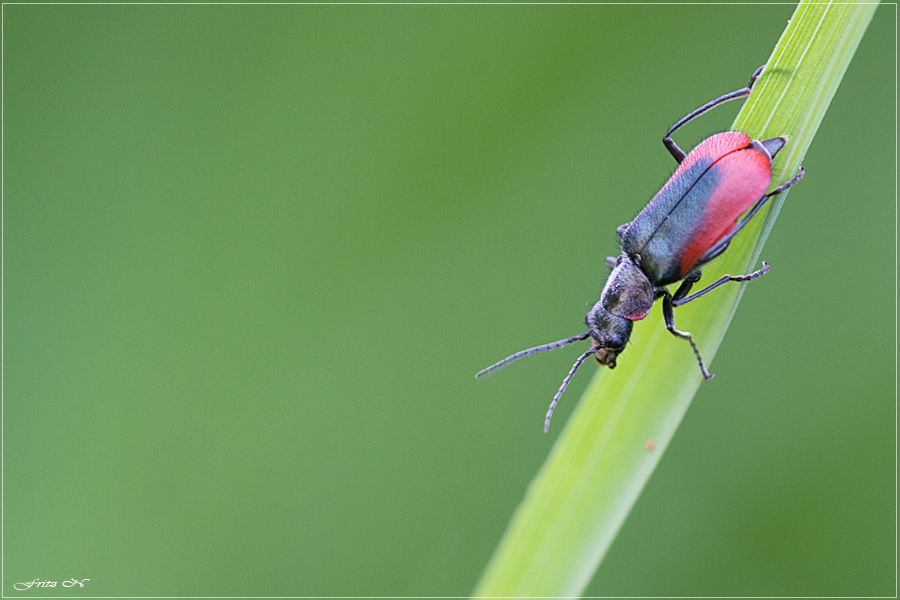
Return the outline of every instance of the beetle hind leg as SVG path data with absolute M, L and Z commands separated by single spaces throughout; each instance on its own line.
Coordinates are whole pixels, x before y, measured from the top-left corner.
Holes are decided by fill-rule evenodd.
M 665 146 L 679 164 L 682 162 L 686 154 L 670 137 L 672 133 L 690 121 L 719 105 L 734 99 L 746 97 L 750 94 L 755 83 L 766 65 L 762 65 L 753 74 L 747 86 L 719 97 L 711 101 L 696 109 L 675 123 L 666 133 L 663 140 Z
M 793 179 L 760 198 L 747 214 L 735 227 L 729 234 L 720 240 L 702 255 L 698 260 L 698 264 L 702 264 L 711 260 L 720 254 L 725 250 L 732 239 L 742 230 L 764 204 L 772 197 L 782 193 L 797 183 L 804 177 L 805 173 L 804 167 L 800 166 L 797 174 Z

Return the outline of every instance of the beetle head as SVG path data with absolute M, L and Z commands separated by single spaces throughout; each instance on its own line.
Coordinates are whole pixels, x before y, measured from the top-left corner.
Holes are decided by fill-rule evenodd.
M 633 325 L 632 321 L 625 318 L 617 316 L 606 310 L 601 299 L 587 315 L 586 320 L 593 345 L 597 350 L 594 354 L 598 362 L 611 368 L 615 368 L 617 356 L 623 351 L 630 337 Z

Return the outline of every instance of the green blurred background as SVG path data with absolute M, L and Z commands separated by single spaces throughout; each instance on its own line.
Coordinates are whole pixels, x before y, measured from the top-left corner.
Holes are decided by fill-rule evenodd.
M 675 167 L 659 140 L 668 126 L 700 103 L 741 86 L 767 58 L 794 8 L 788 5 L 561 6 L 6 5 L 3 9 L 4 241 L 3 594 L 12 595 L 14 582 L 90 578 L 84 589 L 31 589 L 21 595 L 466 595 L 471 591 L 521 497 L 597 366 L 578 373 L 546 436 L 541 429 L 547 404 L 579 351 L 571 349 L 536 357 L 476 383 L 474 372 L 514 351 L 578 333 L 607 273 L 602 258 L 616 250 L 615 228 L 640 210 Z M 684 422 L 589 588 L 592 595 L 895 595 L 895 218 L 895 5 L 877 12 L 805 160 L 808 176 L 791 194 L 763 253 L 772 272 L 750 286 L 712 367 L 718 377 L 703 384 Z M 686 147 L 729 125 L 739 106 L 736 102 L 684 129 L 677 141 Z

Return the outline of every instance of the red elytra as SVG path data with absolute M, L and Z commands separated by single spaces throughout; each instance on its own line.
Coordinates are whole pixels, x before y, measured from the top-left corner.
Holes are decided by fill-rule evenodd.
M 723 174 L 706 205 L 691 242 L 685 249 L 680 259 L 680 278 L 687 276 L 697 265 L 703 254 L 735 229 L 738 218 L 752 206 L 763 195 L 771 183 L 772 165 L 770 156 L 751 146 L 749 135 L 736 132 L 725 132 L 713 136 L 700 143 L 685 159 L 676 171 L 672 178 L 679 176 L 679 171 L 686 170 L 685 164 L 696 155 L 703 154 L 714 159 L 714 167 Z

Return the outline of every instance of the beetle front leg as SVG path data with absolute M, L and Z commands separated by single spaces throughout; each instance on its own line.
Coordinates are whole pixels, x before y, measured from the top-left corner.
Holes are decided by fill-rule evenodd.
M 672 295 L 666 292 L 663 299 L 663 310 L 665 326 L 667 330 L 677 337 L 689 341 L 697 359 L 702 373 L 705 379 L 711 379 L 714 375 L 707 370 L 697 347 L 692 338 L 690 333 L 677 330 L 674 326 L 673 303 Z M 699 279 L 699 273 L 697 278 Z

